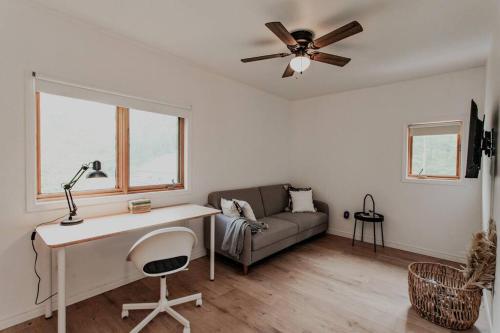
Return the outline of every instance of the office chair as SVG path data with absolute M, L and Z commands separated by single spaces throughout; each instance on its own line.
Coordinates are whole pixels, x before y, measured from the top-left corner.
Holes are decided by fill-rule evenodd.
M 132 246 L 127 257 L 127 261 L 132 261 L 144 275 L 152 277 L 160 277 L 160 298 L 158 302 L 152 303 L 124 304 L 122 308 L 122 318 L 126 318 L 129 314 L 129 310 L 136 310 L 155 309 L 151 313 L 140 322 L 130 333 L 136 333 L 146 326 L 153 318 L 161 312 L 165 312 L 169 314 L 184 326 L 183 333 L 190 333 L 190 322 L 173 309 L 172 306 L 192 301 L 196 301 L 196 306 L 202 306 L 202 294 L 200 293 L 172 300 L 167 300 L 168 292 L 166 282 L 166 275 L 172 274 L 187 269 L 191 255 L 191 251 L 197 242 L 197 238 L 193 231 L 184 227 L 171 227 L 152 231 L 141 238 Z

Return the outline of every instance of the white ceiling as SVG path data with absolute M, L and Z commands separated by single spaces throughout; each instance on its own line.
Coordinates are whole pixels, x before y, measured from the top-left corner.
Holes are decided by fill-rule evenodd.
M 483 65 L 489 48 L 491 29 L 494 17 L 495 5 L 493 0 L 258 0 L 142 0 L 93 0 L 79 1 L 57 0 L 34 0 L 39 3 L 124 36 L 181 57 L 212 71 L 288 99 L 298 99 L 414 78 L 466 68 Z M 324 48 L 322 51 L 349 57 L 353 60 L 343 68 L 314 62 L 304 74 L 282 80 L 281 76 L 290 58 L 280 58 L 245 64 L 240 62 L 240 58 L 283 52 L 287 52 L 286 46 L 263 25 L 270 21 L 280 21 L 291 31 L 301 28 L 312 29 L 318 37 L 353 20 L 358 20 L 364 28 L 363 32 Z

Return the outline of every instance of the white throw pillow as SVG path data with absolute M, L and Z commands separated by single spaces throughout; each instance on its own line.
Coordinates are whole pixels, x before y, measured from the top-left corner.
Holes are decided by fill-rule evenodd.
M 227 200 L 223 198 L 221 198 L 221 207 L 223 215 L 233 218 L 239 218 L 240 214 L 236 206 L 233 201 L 234 200 Z
M 256 221 L 256 218 L 254 213 L 253 210 L 248 202 L 241 200 L 233 199 L 233 201 L 235 201 L 239 204 L 243 211 L 243 214 L 245 218 L 252 221 Z
M 292 210 L 293 213 L 300 212 L 315 212 L 315 207 L 314 209 L 312 194 L 312 190 L 308 190 L 310 191 L 291 191 L 289 192 L 292 200 L 292 205 L 293 209 Z

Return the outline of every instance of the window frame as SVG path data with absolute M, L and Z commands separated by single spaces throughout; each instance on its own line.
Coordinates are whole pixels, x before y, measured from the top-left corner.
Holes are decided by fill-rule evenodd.
M 178 182 L 175 184 L 160 184 L 140 186 L 130 186 L 130 170 L 129 165 L 130 161 L 129 128 L 129 107 L 116 106 L 116 183 L 115 188 L 79 191 L 72 191 L 73 196 L 78 197 L 96 197 L 154 192 L 174 191 L 186 189 L 186 182 L 185 171 L 186 163 L 186 155 L 185 151 L 186 145 L 186 118 L 180 115 L 169 115 L 177 117 L 178 121 Z M 64 192 L 52 193 L 42 193 L 41 188 L 41 137 L 40 122 L 42 110 L 40 108 L 40 91 L 35 90 L 35 114 L 36 178 L 36 201 L 51 201 L 64 199 Z
M 408 180 L 430 180 L 459 181 L 462 179 L 461 175 L 462 165 L 462 144 L 461 146 L 462 138 L 462 133 L 464 126 L 463 120 L 456 120 L 454 121 L 444 121 L 432 122 L 416 124 L 408 124 L 406 127 L 406 163 L 405 178 Z M 413 144 L 413 137 L 410 133 L 410 128 L 415 125 L 429 125 L 429 127 L 435 126 L 439 126 L 439 124 L 444 124 L 447 123 L 460 123 L 460 128 L 457 134 L 457 149 L 455 169 L 455 175 L 422 175 L 412 174 Z

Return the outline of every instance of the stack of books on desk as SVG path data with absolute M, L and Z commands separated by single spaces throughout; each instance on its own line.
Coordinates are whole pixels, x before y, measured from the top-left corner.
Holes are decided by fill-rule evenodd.
M 128 202 L 128 204 L 129 212 L 133 214 L 140 213 L 145 213 L 150 211 L 151 209 L 151 200 L 149 199 L 135 199 L 137 200 L 132 200 Z

